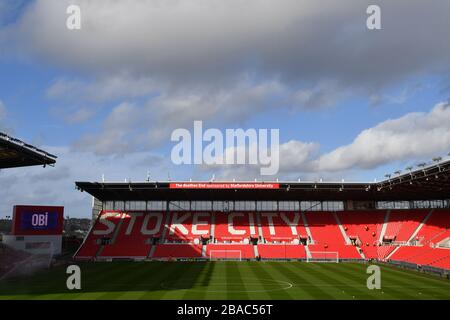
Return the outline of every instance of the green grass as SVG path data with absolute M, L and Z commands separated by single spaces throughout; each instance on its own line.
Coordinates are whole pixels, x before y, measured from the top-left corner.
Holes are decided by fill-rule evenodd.
M 82 289 L 73 291 L 67 290 L 65 266 L 37 273 L 32 276 L 0 281 L 0 299 L 158 299 L 274 299 L 394 299 L 450 299 L 450 281 L 412 271 L 408 271 L 381 264 L 381 290 L 370 290 L 365 286 L 368 275 L 366 271 L 367 265 L 355 263 L 328 264 L 293 262 L 112 262 L 79 264 L 82 271 Z

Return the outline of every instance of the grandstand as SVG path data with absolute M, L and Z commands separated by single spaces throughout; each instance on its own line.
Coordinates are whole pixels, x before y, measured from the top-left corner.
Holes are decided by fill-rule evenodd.
M 290 182 L 179 182 L 106 183 L 76 182 L 77 189 L 90 193 L 95 199 L 92 228 L 74 257 L 78 260 L 110 260 L 121 259 L 144 260 L 291 260 L 333 262 L 354 261 L 380 261 L 410 266 L 448 275 L 450 268 L 450 161 L 445 161 L 379 182 L 368 183 Z

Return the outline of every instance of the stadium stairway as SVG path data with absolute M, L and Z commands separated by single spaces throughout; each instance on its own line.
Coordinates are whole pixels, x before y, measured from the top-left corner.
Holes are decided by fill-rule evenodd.
M 381 231 L 379 235 L 378 242 L 381 243 L 382 243 L 389 223 L 390 210 L 387 210 L 386 213 L 383 224 L 382 225 Z
M 80 247 L 74 256 L 78 258 L 83 260 L 88 259 L 88 260 L 95 259 L 100 255 L 103 249 L 102 243 L 100 242 L 102 238 L 109 237 L 113 235 L 121 216 L 123 212 L 102 211 L 98 216 L 91 228 L 88 234 Z
M 309 245 L 305 246 L 305 249 L 306 257 L 309 259 L 313 258 L 312 257 L 311 253 L 308 246 Z
M 147 259 L 151 259 L 154 255 L 156 248 L 155 244 L 154 246 L 153 244 L 150 248 L 150 249 L 147 255 Z
M 370 211 L 358 211 L 350 212 L 346 211 L 337 213 L 343 225 L 346 232 L 350 239 L 354 238 L 359 242 L 359 246 L 363 253 L 366 259 L 378 259 L 378 250 L 377 245 L 382 226 L 385 220 L 386 211 L 378 211 L 372 210 Z
M 305 215 L 305 212 L 302 211 L 301 214 L 302 220 L 308 236 L 309 238 L 309 242 L 312 244 L 314 244 L 314 239 L 310 230 L 308 222 Z
M 255 257 L 259 257 L 260 255 L 259 256 L 258 246 L 257 245 L 253 245 L 254 255 Z
M 426 215 L 422 221 L 418 226 L 414 232 L 413 233 L 408 240 L 408 242 L 410 242 L 414 240 L 422 228 L 427 222 L 431 216 L 433 212 L 433 209 L 431 209 Z
M 211 212 L 211 217 L 210 234 L 211 238 L 214 239 L 215 235 L 215 230 L 216 218 L 216 214 L 214 211 L 212 214 Z
M 411 244 L 416 238 L 418 234 L 422 228 L 427 222 L 433 212 L 433 210 L 429 210 L 431 211 L 427 211 L 424 217 L 420 223 L 418 224 L 416 228 L 413 232 L 409 237 L 407 241 L 408 244 Z M 386 258 L 388 260 L 392 258 L 392 256 L 403 246 L 398 246 L 388 254 Z
M 257 230 L 259 239 L 262 239 L 260 238 L 264 237 L 262 225 L 261 218 L 261 217 L 259 214 L 257 215 L 256 216 Z
M 344 237 L 345 241 L 346 244 L 349 245 L 351 244 L 351 240 L 350 239 L 346 233 L 338 216 L 336 213 L 337 212 L 334 212 L 332 213 L 334 217 L 337 222 L 339 229 L 340 230 L 343 237 Z

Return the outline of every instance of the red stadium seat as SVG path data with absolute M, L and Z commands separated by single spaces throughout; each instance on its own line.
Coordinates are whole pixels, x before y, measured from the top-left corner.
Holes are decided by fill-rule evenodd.
M 202 246 L 193 244 L 159 244 L 161 245 L 156 245 L 156 249 L 152 257 L 157 259 L 160 258 L 168 258 L 166 259 L 175 258 L 202 258 Z
M 258 244 L 258 253 L 261 258 L 276 259 L 306 259 L 306 254 L 305 248 L 303 245 L 285 244 Z
M 334 213 L 326 212 L 309 212 L 305 214 L 314 242 L 314 244 L 308 246 L 309 250 L 313 252 L 324 252 L 328 251 L 333 252 L 339 252 L 339 258 L 346 259 L 362 259 L 355 246 L 347 244 L 341 231 L 340 230 Z
M 155 259 L 189 258 L 204 259 L 216 258 L 221 259 L 297 259 L 316 258 L 321 259 L 329 254 L 342 259 L 370 259 L 402 261 L 419 265 L 450 269 L 450 249 L 441 244 L 450 240 L 450 227 L 449 210 L 436 209 L 430 214 L 430 210 L 393 210 L 389 213 L 385 210 L 330 212 L 305 212 L 303 218 L 300 212 L 268 212 L 264 213 L 248 212 L 213 213 L 205 212 L 136 212 L 102 211 L 75 256 L 76 259 L 110 259 L 114 258 Z
M 253 245 L 245 244 L 208 244 L 206 247 L 206 256 L 209 258 L 216 258 L 245 259 L 251 259 L 255 258 L 254 250 Z

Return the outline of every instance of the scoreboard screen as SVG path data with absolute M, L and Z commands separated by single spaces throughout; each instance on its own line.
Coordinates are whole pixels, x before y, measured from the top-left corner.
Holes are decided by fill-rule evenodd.
M 15 206 L 13 214 L 13 234 L 18 235 L 58 235 L 62 234 L 63 228 L 63 217 L 64 207 L 36 206 Z

